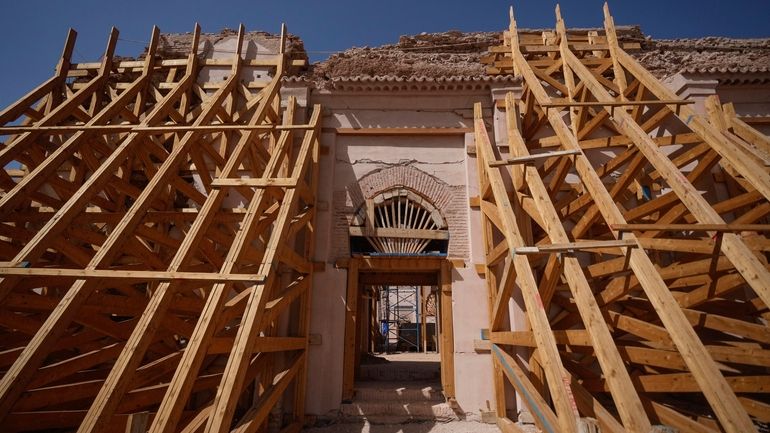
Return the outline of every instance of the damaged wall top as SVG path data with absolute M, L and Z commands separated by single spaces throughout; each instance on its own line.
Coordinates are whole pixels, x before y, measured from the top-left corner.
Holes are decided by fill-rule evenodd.
M 489 47 L 500 44 L 500 32 L 470 32 L 448 31 L 400 37 L 398 43 L 374 47 L 355 47 L 333 54 L 323 61 L 314 63 L 305 70 L 296 73 L 317 84 L 340 78 L 385 76 L 398 77 L 479 77 L 485 74 L 484 66 L 480 61 Z M 638 26 L 624 26 L 617 29 L 620 42 L 639 42 L 642 49 L 631 53 L 649 70 L 659 78 L 673 75 L 679 72 L 767 72 L 770 68 L 770 38 L 756 39 L 738 39 L 722 37 L 707 37 L 695 39 L 654 39 L 643 34 Z M 158 50 L 162 56 L 179 56 L 188 53 L 192 35 L 187 34 L 164 34 Z M 279 36 L 264 32 L 248 32 L 245 37 L 277 53 Z M 201 34 L 201 40 L 205 41 L 204 56 L 220 41 L 237 33 L 233 30 L 226 29 L 216 34 Z M 289 34 L 287 52 L 294 58 L 307 58 L 303 42 L 298 36 Z M 542 33 L 543 29 L 527 30 L 521 29 L 520 33 Z M 587 30 L 573 29 L 578 32 Z

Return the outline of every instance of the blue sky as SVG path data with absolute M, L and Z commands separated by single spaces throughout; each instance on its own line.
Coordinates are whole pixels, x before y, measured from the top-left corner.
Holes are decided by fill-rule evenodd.
M 554 2 L 530 0 L 518 1 L 476 0 L 412 1 L 394 0 L 381 1 L 357 0 L 328 1 L 256 0 L 220 1 L 182 0 L 161 1 L 133 0 L 5 0 L 0 18 L 0 52 L 5 60 L 0 70 L 0 106 L 4 107 L 50 76 L 62 48 L 67 30 L 70 26 L 79 32 L 73 62 L 97 60 L 104 49 L 110 27 L 115 26 L 121 31 L 117 52 L 121 55 L 135 55 L 142 50 L 142 44 L 130 41 L 148 41 L 152 24 L 158 25 L 162 32 L 190 32 L 197 20 L 205 32 L 217 32 L 225 27 L 236 28 L 241 21 L 250 30 L 279 31 L 281 22 L 286 22 L 290 32 L 302 37 L 308 51 L 337 51 L 353 46 L 374 46 L 397 41 L 400 35 L 451 30 L 474 31 L 495 31 L 507 27 L 507 11 L 510 4 L 515 7 L 519 26 L 533 28 L 554 27 Z M 609 3 L 617 25 L 639 24 L 647 34 L 660 38 L 718 35 L 738 37 L 770 37 L 770 1 L 665 0 L 614 0 Z M 602 0 L 569 0 L 561 2 L 562 14 L 568 27 L 602 26 Z M 312 54 L 314 61 L 323 58 L 326 54 Z

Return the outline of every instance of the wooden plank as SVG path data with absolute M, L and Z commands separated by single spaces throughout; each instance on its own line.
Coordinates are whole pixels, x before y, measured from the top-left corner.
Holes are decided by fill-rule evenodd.
M 587 241 L 558 243 L 549 245 L 527 246 L 512 249 L 513 254 L 521 254 L 525 255 L 532 254 L 545 254 L 578 251 L 612 248 L 620 248 L 637 247 L 639 244 L 636 239 L 617 239 L 619 240 L 596 241 Z
M 272 385 L 248 411 L 243 416 L 233 431 L 233 433 L 255 433 L 262 425 L 273 407 L 283 395 L 283 393 L 291 382 L 297 375 L 305 361 L 306 355 L 301 353 L 292 364 L 290 368 L 279 373 L 273 378 Z
M 534 417 L 536 425 L 544 432 L 553 433 L 561 432 L 559 425 L 559 421 L 555 413 L 550 409 L 549 405 L 542 397 L 537 390 L 531 383 L 527 374 L 521 369 L 513 358 L 496 345 L 492 345 L 493 358 L 496 364 L 500 365 L 502 370 L 508 379 L 522 396 L 525 404 Z
M 211 182 L 211 186 L 215 188 L 228 187 L 239 187 L 262 188 L 266 188 L 270 187 L 277 188 L 293 188 L 297 187 L 297 180 L 290 178 L 217 178 Z
M 168 124 L 169 125 L 145 126 L 138 124 L 114 124 L 104 125 L 90 121 L 82 125 L 23 126 L 6 126 L 0 127 L 0 134 L 4 135 L 19 134 L 29 132 L 36 132 L 53 135 L 75 132 L 87 132 L 103 134 L 110 134 L 140 132 L 149 135 L 158 135 L 170 133 L 183 133 L 191 131 L 206 133 L 231 132 L 235 131 L 244 132 L 257 131 L 262 132 L 292 130 L 305 130 L 313 128 L 308 124 L 284 125 L 267 124 L 251 125 L 213 124 L 193 126 Z M 132 89 L 128 86 L 127 90 Z
M 671 99 L 669 100 L 659 100 L 627 101 L 609 101 L 605 102 L 601 101 L 573 102 L 552 102 L 541 104 L 541 107 L 548 109 L 548 108 L 561 107 L 617 107 L 659 105 L 670 105 L 674 106 L 694 104 L 694 101 L 690 101 L 679 99 Z
M 761 232 L 770 232 L 770 225 L 766 224 L 640 224 L 615 224 L 611 225 L 611 229 L 619 232 L 638 231 L 664 231 L 687 232 L 708 232 L 731 233 L 737 233 L 746 231 Z
M 445 240 L 449 239 L 449 234 L 448 230 L 435 230 L 413 229 L 379 227 L 371 228 L 368 232 L 366 227 L 359 227 L 351 226 L 348 233 L 352 236 L 381 237 L 411 239 L 428 239 Z
M 455 128 L 445 127 L 437 128 L 423 127 L 419 128 L 405 127 L 366 127 L 364 128 L 323 128 L 322 132 L 332 132 L 342 136 L 447 136 L 462 135 L 473 132 L 473 128 Z
M 440 256 L 410 257 L 393 257 L 371 256 L 355 256 L 360 270 L 377 271 L 390 271 L 397 270 L 403 272 L 409 272 L 416 271 L 420 272 L 435 271 L 440 271 L 443 261 L 447 258 Z M 336 267 L 347 267 L 355 259 L 351 258 L 336 262 Z
M 218 282 L 222 281 L 233 282 L 260 282 L 265 280 L 265 276 L 257 274 L 231 274 L 184 272 L 142 271 L 86 269 L 36 268 L 0 267 L 0 274 L 7 276 L 20 276 L 32 278 L 37 277 L 61 277 L 65 279 L 90 280 L 113 279 L 138 282 L 145 281 L 170 281 L 174 280 L 185 281 L 207 281 Z
M 454 327 L 452 292 L 452 269 L 450 261 L 441 261 L 439 296 L 441 328 L 440 343 L 439 349 L 441 358 L 442 387 L 444 396 L 449 400 L 453 400 L 456 396 L 454 359 L 455 355 L 454 344 Z
M 543 153 L 533 154 L 505 159 L 500 161 L 491 161 L 488 163 L 489 167 L 497 167 L 509 165 L 524 164 L 533 162 L 548 158 L 573 155 L 577 154 L 577 151 L 571 150 L 566 151 L 555 151 Z

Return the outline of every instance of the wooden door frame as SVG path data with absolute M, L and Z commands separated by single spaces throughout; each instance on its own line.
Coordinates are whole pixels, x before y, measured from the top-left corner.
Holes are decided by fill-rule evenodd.
M 337 267 L 346 267 L 348 272 L 347 281 L 345 312 L 345 328 L 343 362 L 342 401 L 350 401 L 354 394 L 356 338 L 356 332 L 359 310 L 358 302 L 361 287 L 360 272 L 420 272 L 424 273 L 435 272 L 437 277 L 440 311 L 440 345 L 441 381 L 444 395 L 447 400 L 453 400 L 455 396 L 454 353 L 454 339 L 452 313 L 452 261 L 444 257 L 383 257 L 361 256 L 338 261 Z

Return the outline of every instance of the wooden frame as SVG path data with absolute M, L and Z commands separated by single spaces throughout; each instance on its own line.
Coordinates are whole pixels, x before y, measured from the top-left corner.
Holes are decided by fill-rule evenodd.
M 604 34 L 568 31 L 557 6 L 555 31 L 536 35 L 519 32 L 512 14 L 504 45 L 490 50 L 488 73 L 519 73 L 524 80 L 520 99 L 509 93 L 499 107 L 506 111 L 508 155 L 489 138 L 481 106 L 477 103 L 475 123 L 482 217 L 487 258 L 484 268 L 490 295 L 490 328 L 499 424 L 503 431 L 515 431 L 508 414 L 508 387 L 513 386 L 543 431 L 577 431 L 584 417 L 596 418 L 603 431 L 648 432 L 653 424 L 668 424 L 682 431 L 757 432 L 754 422 L 770 420 L 767 391 L 737 386 L 740 381 L 762 382 L 768 363 L 751 356 L 745 349 L 768 351 L 767 327 L 770 279 L 766 244 L 768 201 L 767 138 L 738 119 L 732 106 L 707 101 L 708 118 L 695 113 L 687 101 L 679 99 L 623 50 L 634 47 L 619 41 L 606 4 Z M 508 311 L 511 303 L 520 303 L 528 321 L 514 326 Z M 671 378 L 685 373 L 687 386 L 676 386 Z M 609 397 L 614 402 L 611 409 L 603 404 Z M 548 152 L 538 152 L 548 142 Z
M 350 401 L 355 395 L 354 383 L 357 363 L 356 339 L 360 310 L 358 304 L 364 273 L 379 272 L 388 274 L 416 272 L 425 273 L 435 273 L 439 288 L 440 320 L 440 335 L 441 381 L 444 395 L 447 400 L 453 400 L 455 396 L 454 355 L 454 337 L 452 313 L 452 290 L 451 261 L 445 258 L 427 256 L 418 258 L 412 257 L 353 257 L 338 265 L 347 267 L 347 277 L 343 366 L 342 401 Z
M 256 62 L 240 57 L 246 30 L 241 26 L 236 37 L 237 49 L 232 57 L 215 62 L 231 69 L 224 82 L 199 83 L 199 74 L 210 62 L 197 56 L 200 29 L 196 24 L 187 58 L 160 58 L 157 53 L 160 31 L 154 28 L 145 60 L 127 63 L 112 60 L 119 33 L 113 29 L 101 64 L 70 64 L 76 34 L 70 31 L 59 66 L 51 79 L 0 113 L 0 132 L 8 137 L 0 153 L 5 169 L 0 174 L 0 259 L 3 263 L 0 284 L 0 327 L 3 377 L 0 383 L 0 423 L 14 431 L 72 427 L 80 432 L 125 431 L 258 431 L 278 403 L 283 414 L 277 421 L 285 431 L 299 431 L 304 423 L 305 386 L 316 189 L 318 177 L 320 106 L 309 107 L 309 119 L 300 119 L 295 99 L 280 100 L 281 79 L 293 62 L 285 51 L 285 28 L 279 39 L 280 52 Z M 253 67 L 268 68 L 269 81 L 244 83 L 240 78 Z M 16 218 L 18 214 L 35 214 L 35 219 Z

